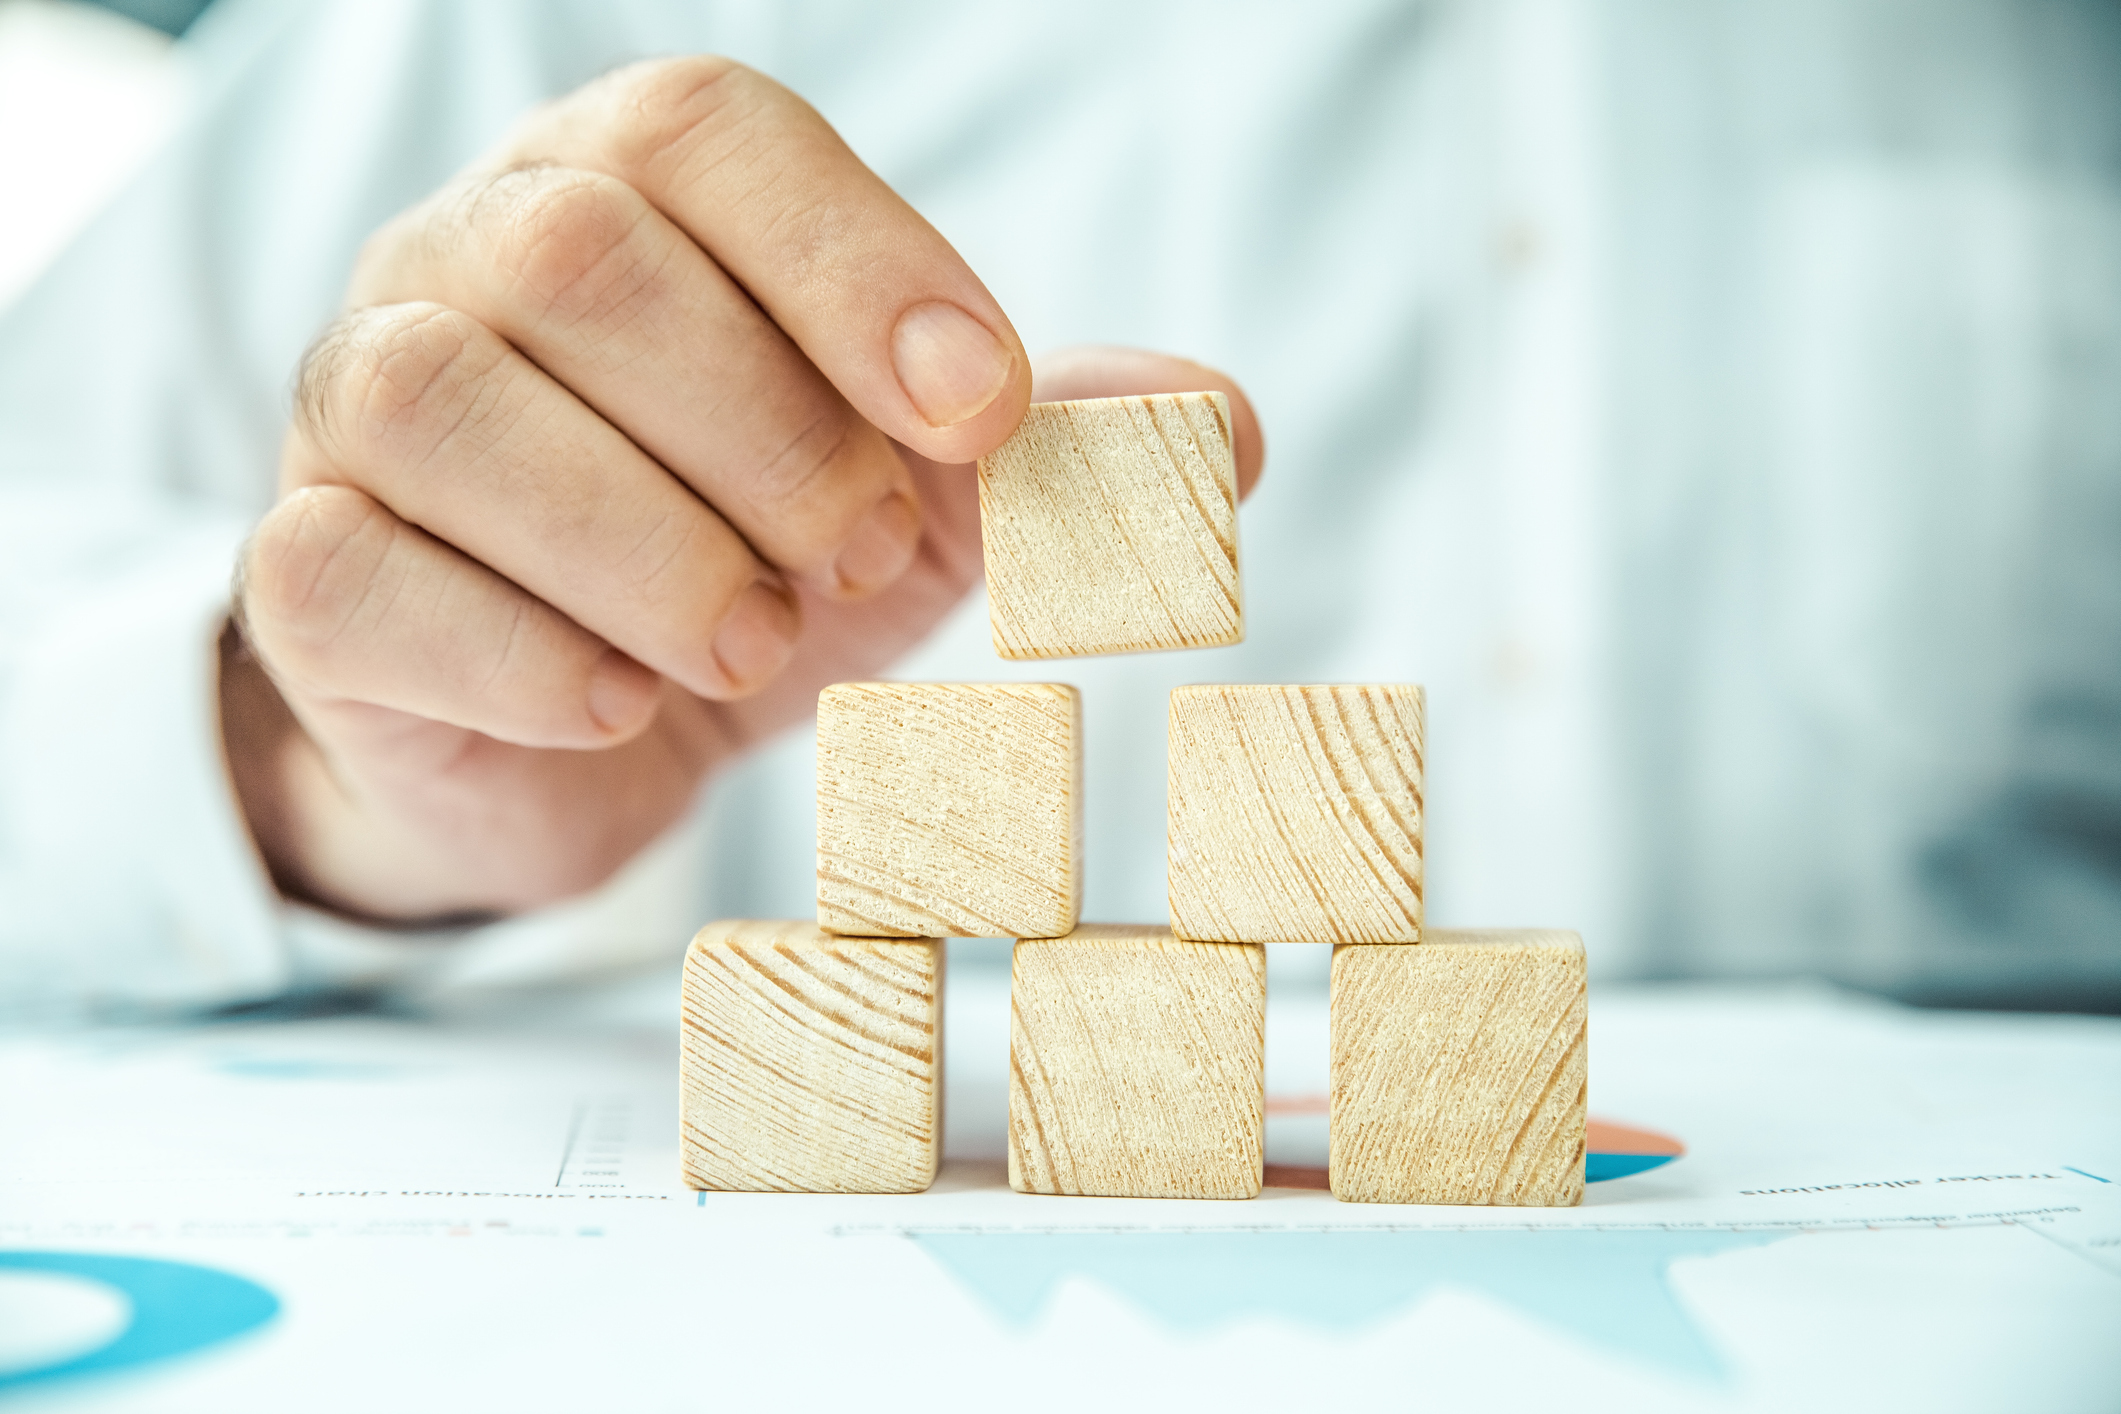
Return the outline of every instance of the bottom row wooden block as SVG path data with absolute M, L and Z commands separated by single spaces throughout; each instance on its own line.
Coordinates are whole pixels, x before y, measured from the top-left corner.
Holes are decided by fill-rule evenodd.
M 943 943 L 938 939 L 845 938 L 822 932 L 813 922 L 731 921 L 707 925 L 692 941 L 685 963 L 681 1018 L 681 1163 L 685 1182 L 697 1189 L 843 1193 L 906 1193 L 928 1188 L 938 1168 L 941 1125 Z
M 1330 1188 L 1343 1201 L 1573 1207 L 1582 1198 L 1587 1075 L 1585 955 L 1579 935 L 1556 930 L 1437 930 L 1419 945 L 1340 945 L 1333 952 L 1331 970 Z
M 1012 968 L 1008 1169 L 1010 1185 L 1020 1193 L 1245 1200 L 1258 1195 L 1262 1185 L 1266 971 L 1264 945 L 1182 941 L 1164 927 L 1085 925 L 1066 937 L 1017 943 Z
M 1347 1202 L 1570 1206 L 1582 1200 L 1586 1070 L 1584 951 L 1573 932 L 1433 930 L 1423 944 L 1342 944 L 1332 954 L 1329 1186 Z M 685 1180 L 696 1188 L 875 1193 L 920 1191 L 935 1177 L 940 1139 L 942 942 L 835 936 L 805 923 L 720 922 L 700 931 L 687 957 L 683 1007 L 682 1143 Z M 1040 1194 L 1244 1199 L 1261 1191 L 1264 1127 L 1265 948 L 1259 944 L 1184 941 L 1163 927 L 1087 925 L 1062 938 L 1018 942 L 1012 974 L 1008 1171 L 1012 1188 Z

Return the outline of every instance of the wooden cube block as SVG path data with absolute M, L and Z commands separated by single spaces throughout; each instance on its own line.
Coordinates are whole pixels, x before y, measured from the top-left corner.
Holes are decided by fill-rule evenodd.
M 837 1193 L 901 1193 L 925 1190 L 937 1173 L 941 1128 L 943 944 L 937 940 L 852 939 L 823 933 L 810 922 L 713 922 L 695 935 L 683 974 L 681 1038 L 681 1159 L 684 1182 L 697 1189 Z
M 1550 930 L 1438 930 L 1419 946 L 1343 945 L 1334 950 L 1331 967 L 1330 1187 L 1344 1201 L 1574 1207 L 1583 1195 L 1586 1077 L 1585 954 L 1577 934 Z
M 1159 926 L 1084 925 L 1069 937 L 1017 942 L 1012 968 L 1009 1181 L 1018 1192 L 1074 1195 L 1240 1199 L 1256 1197 L 1262 1185 L 1265 952 L 1258 945 L 1185 942 Z
M 1067 685 L 849 683 L 829 687 L 820 694 L 817 735 L 818 923 L 830 932 L 864 936 L 1059 936 L 1076 927 L 1082 884 L 1082 731 L 1079 693 Z
M 1013 437 L 978 463 L 986 575 L 994 648 L 1003 658 L 1020 659 L 1216 646 L 1243 640 L 1243 616 L 1238 560 L 1235 465 L 1228 400 L 1222 393 L 1190 393 L 1033 404 Z
M 1182 687 L 1171 695 L 1168 768 L 1168 894 L 1173 928 L 1180 937 L 1216 941 L 1415 944 L 1422 936 L 1424 694 L 1419 685 L 1317 686 L 1225 685 Z

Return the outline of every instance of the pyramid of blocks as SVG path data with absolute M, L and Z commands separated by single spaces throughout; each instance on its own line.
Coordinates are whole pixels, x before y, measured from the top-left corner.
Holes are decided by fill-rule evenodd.
M 1329 1187 L 1342 1201 L 1572 1206 L 1582 1198 L 1586 1080 L 1584 948 L 1573 932 L 1424 929 L 1424 691 L 1413 685 L 1203 685 L 1174 690 L 1169 704 L 1168 924 L 1083 924 L 1083 737 L 1080 693 L 1066 684 L 845 683 L 818 699 L 817 919 L 710 923 L 691 943 L 683 978 L 681 1133 L 684 1180 L 696 1189 L 852 1193 L 917 1193 L 933 1181 L 940 1152 L 944 938 L 1013 937 L 1008 1166 L 1012 1188 L 1036 1194 L 1244 1199 L 1262 1189 L 1267 945 L 1331 945 Z M 1033 405 L 1016 435 L 979 464 L 979 485 L 994 645 L 1008 659 L 1217 646 L 1243 638 L 1232 427 L 1223 394 L 1193 393 Z

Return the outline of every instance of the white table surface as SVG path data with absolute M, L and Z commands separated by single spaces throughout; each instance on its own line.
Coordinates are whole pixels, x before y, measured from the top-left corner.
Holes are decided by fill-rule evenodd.
M 954 951 L 947 1016 L 946 1166 L 935 1190 L 902 1198 L 690 1194 L 676 1182 L 675 974 L 436 1016 L 361 1015 L 16 1036 L 0 1042 L 0 1373 L 0 1395 L 25 1409 L 242 1411 L 797 1408 L 1421 1408 L 2114 1410 L 2121 1396 L 2121 1022 L 1910 1012 L 1817 988 L 1593 991 L 1591 1113 L 1682 1138 L 1687 1156 L 1643 1175 L 1591 1185 L 1583 1208 L 1563 1211 L 1340 1205 L 1321 1192 L 1275 1187 L 1253 1203 L 1028 1198 L 1008 1191 L 1002 1170 L 1007 978 L 996 944 L 963 944 Z M 1321 1164 L 1325 1123 L 1303 1101 L 1324 1091 L 1324 996 L 1292 987 L 1269 1002 L 1269 1163 Z M 252 1329 L 172 1358 L 152 1358 L 160 1322 L 211 1322 L 223 1298 Z M 138 1310 L 111 1272 L 178 1273 L 207 1286 L 138 1287 Z M 27 1373 L 70 1358 L 123 1367 L 39 1380 Z

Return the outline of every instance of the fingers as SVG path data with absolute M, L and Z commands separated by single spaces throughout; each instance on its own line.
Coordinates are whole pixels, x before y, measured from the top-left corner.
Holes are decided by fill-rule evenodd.
M 636 736 L 654 717 L 661 684 L 654 673 L 491 570 L 399 518 L 364 492 L 344 487 L 318 487 L 288 496 L 265 517 L 244 551 L 242 605 L 246 633 L 297 708 L 353 701 L 471 729 L 514 745 L 598 749 Z
M 701 57 L 648 63 L 621 70 L 535 114 L 498 158 L 497 167 L 542 162 L 606 174 L 643 194 L 726 270 L 869 422 L 927 458 L 966 463 L 997 446 L 1018 423 L 1030 397 L 1030 369 L 1019 338 L 993 297 L 943 238 L 855 157 L 826 122 L 796 95 L 728 59 Z
M 364 252 L 350 298 L 356 307 L 443 306 L 407 323 L 360 314 L 334 337 L 306 385 L 339 392 L 305 398 L 289 480 L 355 485 L 694 692 L 725 699 L 757 688 L 785 663 L 796 624 L 793 598 L 772 599 L 782 576 L 829 597 L 862 598 L 897 581 L 921 546 L 921 503 L 891 434 L 915 453 L 962 463 L 999 443 L 1029 403 L 1029 363 L 999 306 L 941 237 L 861 164 L 813 110 L 778 85 L 725 60 L 687 59 L 636 66 L 563 100 L 531 119 L 492 164 L 384 229 Z M 654 489 L 654 467 L 693 503 Z
M 812 109 L 770 81 L 724 60 L 690 59 L 635 66 L 561 101 L 534 118 L 491 165 L 387 227 L 364 252 L 351 297 L 358 310 L 324 339 L 304 370 L 286 468 L 291 486 L 346 486 L 454 557 L 458 574 L 541 605 L 552 618 L 696 695 L 724 701 L 757 690 L 791 661 L 800 622 L 794 585 L 819 598 L 859 599 L 891 586 L 929 543 L 910 465 L 964 464 L 1008 435 L 1032 395 L 1032 371 L 1001 309 L 940 236 L 866 169 Z M 1220 388 L 1231 395 L 1240 490 L 1250 490 L 1264 457 L 1256 416 L 1230 380 L 1184 361 L 1124 350 L 1074 350 L 1040 375 L 1047 397 Z
M 824 594 L 859 598 L 897 579 L 918 546 L 920 511 L 903 462 L 883 435 L 859 415 L 789 339 L 688 236 L 632 189 L 608 176 L 552 166 L 482 174 L 393 221 L 365 250 L 349 297 L 356 306 L 432 301 L 459 311 L 495 331 L 716 509 L 766 560 Z
M 540 599 L 577 624 L 699 696 L 728 699 L 754 689 L 777 673 L 792 651 L 799 618 L 786 587 L 732 528 L 621 434 L 491 331 L 462 313 L 428 304 L 363 310 L 341 321 L 312 352 L 298 380 L 296 412 L 282 472 L 292 485 L 349 485 Z
M 1218 371 L 1186 359 L 1143 350 L 1101 346 L 1079 346 L 1043 355 L 1036 363 L 1035 397 L 1039 402 L 1179 392 L 1222 391 L 1229 399 L 1232 413 L 1235 469 L 1240 497 L 1248 496 L 1264 470 L 1265 450 L 1261 426 L 1247 396 L 1236 383 Z

